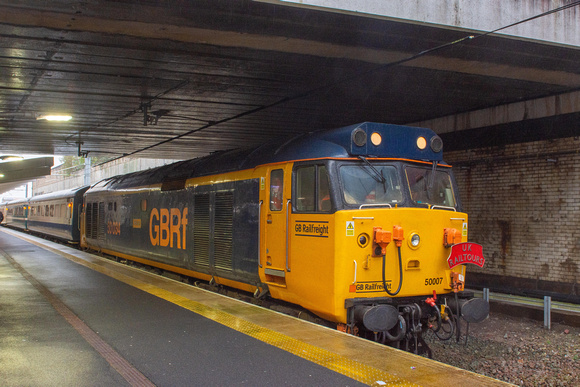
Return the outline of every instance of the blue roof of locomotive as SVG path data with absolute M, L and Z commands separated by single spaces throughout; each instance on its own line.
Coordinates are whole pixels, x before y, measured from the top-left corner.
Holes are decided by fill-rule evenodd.
M 433 152 L 429 146 L 422 150 L 416 146 L 418 137 L 424 137 L 429 145 L 431 139 L 437 136 L 431 129 L 366 122 L 331 130 L 325 130 L 301 134 L 289 139 L 275 141 L 250 149 L 237 149 L 218 152 L 207 156 L 175 163 L 147 170 L 105 179 L 96 185 L 106 189 L 134 187 L 173 181 L 185 180 L 189 178 L 252 168 L 265 164 L 297 160 L 324 158 L 342 158 L 362 156 L 366 157 L 393 158 L 433 161 L 442 161 L 442 152 Z M 363 130 L 368 140 L 364 146 L 355 146 L 352 137 L 355 130 Z M 371 144 L 370 137 L 375 131 L 381 135 L 383 141 L 377 146 Z

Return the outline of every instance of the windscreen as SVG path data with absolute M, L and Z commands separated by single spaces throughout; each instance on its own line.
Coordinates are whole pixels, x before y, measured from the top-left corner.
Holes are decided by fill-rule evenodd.
M 347 204 L 353 204 L 357 205 L 366 204 L 389 204 L 393 205 L 402 202 L 403 196 L 401 189 L 401 181 L 397 169 L 393 166 L 376 164 L 372 165 L 365 165 L 361 163 L 361 165 L 344 165 L 340 167 L 340 174 L 343 187 L 343 191 L 344 199 Z
M 435 170 L 434 173 L 432 168 L 423 168 L 411 166 L 406 166 L 405 171 L 410 190 L 412 200 L 418 204 L 422 204 L 435 205 L 449 207 L 455 207 L 456 205 L 451 178 L 448 172 L 444 170 Z

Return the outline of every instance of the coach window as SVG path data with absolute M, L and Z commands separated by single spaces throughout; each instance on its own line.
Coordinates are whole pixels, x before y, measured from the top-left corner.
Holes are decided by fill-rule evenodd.
M 54 215 L 54 205 L 50 205 L 50 216 L 53 217 Z
M 45 211 L 44 216 L 49 216 L 49 205 L 45 205 Z
M 330 200 L 329 180 L 326 166 L 322 165 L 309 165 L 311 166 L 299 167 L 296 171 L 296 183 L 295 192 L 296 202 L 295 204 L 297 211 L 310 212 L 329 212 L 332 208 Z
M 280 169 L 271 171 L 270 180 L 270 211 L 278 211 L 282 210 L 283 192 L 283 170 Z

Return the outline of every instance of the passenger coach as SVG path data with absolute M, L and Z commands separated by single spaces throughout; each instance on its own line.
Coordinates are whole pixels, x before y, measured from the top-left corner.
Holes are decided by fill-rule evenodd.
M 22 230 L 27 230 L 28 218 L 28 199 L 18 199 L 6 203 L 5 209 L 4 220 L 3 224 L 10 227 Z
M 29 201 L 29 206 L 28 229 L 31 231 L 45 234 L 73 243 L 78 243 L 80 240 L 80 218 L 83 202 L 83 196 L 85 191 L 90 187 L 87 186 L 79 188 L 34 196 Z

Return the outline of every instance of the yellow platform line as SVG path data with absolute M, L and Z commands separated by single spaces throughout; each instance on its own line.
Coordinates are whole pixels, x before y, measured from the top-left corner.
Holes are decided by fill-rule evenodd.
M 84 259 L 17 234 L 11 234 L 77 263 L 179 306 L 232 329 L 331 370 L 368 385 L 375 386 L 419 386 L 419 385 L 379 369 L 364 364 L 351 359 L 266 328 L 233 315 L 192 300 L 156 286 L 120 273 L 107 267 L 90 262 Z M 115 263 L 107 260 L 107 263 Z

